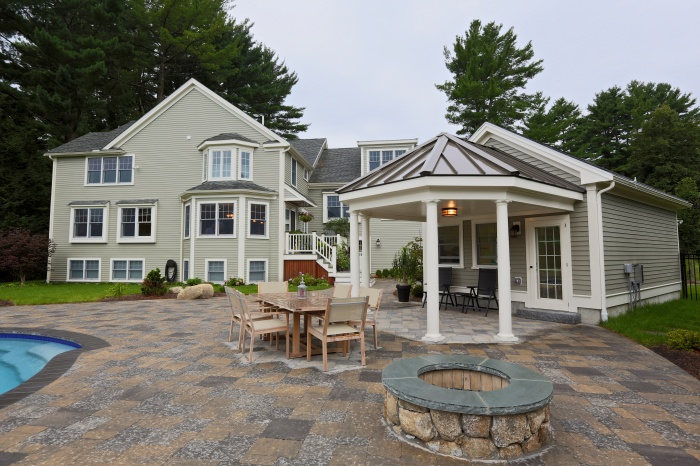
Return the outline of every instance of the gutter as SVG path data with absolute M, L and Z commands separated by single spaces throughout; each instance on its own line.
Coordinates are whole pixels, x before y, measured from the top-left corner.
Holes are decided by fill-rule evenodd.
M 599 261 L 601 268 L 600 274 L 601 306 L 601 320 L 604 322 L 608 321 L 608 315 L 606 303 L 606 288 L 605 283 L 606 277 L 605 273 L 604 250 L 603 220 L 602 211 L 602 195 L 615 187 L 616 182 L 612 181 L 609 186 L 597 192 L 598 213 L 599 237 Z

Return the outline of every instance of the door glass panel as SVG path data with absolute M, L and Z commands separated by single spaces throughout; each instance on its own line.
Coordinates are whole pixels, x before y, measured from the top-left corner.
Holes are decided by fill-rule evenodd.
M 539 298 L 554 299 L 562 300 L 562 280 L 561 259 L 560 236 L 560 230 L 558 226 L 552 226 L 548 227 L 539 227 L 535 228 L 536 233 L 537 253 L 537 262 L 539 286 Z

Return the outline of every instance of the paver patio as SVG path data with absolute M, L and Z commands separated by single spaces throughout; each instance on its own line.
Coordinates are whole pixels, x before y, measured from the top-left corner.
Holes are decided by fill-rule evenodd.
M 519 344 L 451 343 L 429 345 L 405 337 L 421 330 L 402 326 L 395 335 L 385 323 L 412 321 L 420 314 L 420 305 L 404 307 L 389 304 L 392 298 L 385 295 L 386 314 L 380 324 L 380 350 L 374 350 L 368 330 L 367 367 L 360 368 L 358 354 L 335 360 L 337 370 L 323 374 L 319 356 L 307 367 L 292 366 L 270 350 L 267 342 L 256 342 L 256 361 L 251 365 L 227 343 L 229 318 L 226 298 L 188 302 L 169 300 L 1 308 L 0 331 L 3 327 L 50 328 L 90 334 L 108 341 L 112 346 L 82 354 L 69 372 L 37 393 L 0 410 L 0 464 L 300 464 L 469 464 L 463 460 L 434 455 L 395 438 L 382 423 L 381 369 L 397 358 L 428 353 L 481 355 L 521 364 L 540 372 L 554 382 L 555 394 L 552 406 L 554 444 L 546 453 L 517 464 L 576 465 L 700 465 L 700 382 L 642 346 L 598 327 L 542 323 L 514 318 L 514 333 L 525 338 Z M 442 313 L 446 335 L 459 334 L 460 321 L 467 336 L 474 329 L 497 329 L 497 311 L 487 317 L 450 310 Z

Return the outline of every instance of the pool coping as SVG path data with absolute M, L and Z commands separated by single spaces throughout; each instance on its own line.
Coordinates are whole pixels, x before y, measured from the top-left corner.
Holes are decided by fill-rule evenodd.
M 111 346 L 108 342 L 100 338 L 81 333 L 54 329 L 42 328 L 0 327 L 0 333 L 35 335 L 60 339 L 79 344 L 82 347 L 56 355 L 36 374 L 24 383 L 0 396 L 0 410 L 40 390 L 56 380 L 71 368 L 80 355 L 86 352 L 104 348 Z

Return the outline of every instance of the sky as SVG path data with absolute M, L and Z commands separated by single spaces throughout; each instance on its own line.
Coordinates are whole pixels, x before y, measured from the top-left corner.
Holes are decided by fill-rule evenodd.
M 457 35 L 463 36 L 473 19 L 503 24 L 502 32 L 513 27 L 520 48 L 531 41 L 535 59 L 543 59 L 544 71 L 528 82 L 527 92 L 541 91 L 553 101 L 560 97 L 574 101 L 584 110 L 598 92 L 616 85 L 623 87 L 634 79 L 646 82 L 666 82 L 700 99 L 700 2 L 694 0 L 578 1 L 542 0 L 236 0 L 232 15 L 238 20 L 249 18 L 254 24 L 252 31 L 254 38 L 274 50 L 299 79 L 286 103 L 306 108 L 301 122 L 312 124 L 300 138 L 327 138 L 331 148 L 356 146 L 357 141 L 416 138 L 422 142 L 444 131 L 454 133 L 460 128 L 446 122 L 447 97 L 434 86 L 452 78 L 445 67 L 444 46 L 452 47 Z

